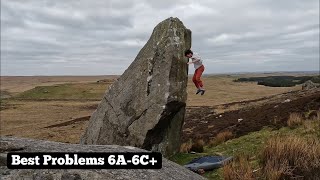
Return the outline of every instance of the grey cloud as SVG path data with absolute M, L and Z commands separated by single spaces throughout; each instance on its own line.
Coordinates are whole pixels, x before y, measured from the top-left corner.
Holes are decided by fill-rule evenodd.
M 197 1 L 187 0 L 142 1 L 138 0 L 126 1 L 97 1 L 81 0 L 57 1 L 45 0 L 40 1 L 2 0 L 1 5 L 1 75 L 64 75 L 121 74 L 133 60 L 138 52 L 147 41 L 155 25 L 161 21 L 171 16 L 180 18 L 193 34 L 193 42 L 192 49 L 199 52 L 203 59 L 206 66 L 206 73 L 213 73 L 247 71 L 319 70 L 319 0 L 304 1 L 296 0 L 261 0 L 257 1 L 249 0 L 228 0 L 224 1 L 212 0 Z

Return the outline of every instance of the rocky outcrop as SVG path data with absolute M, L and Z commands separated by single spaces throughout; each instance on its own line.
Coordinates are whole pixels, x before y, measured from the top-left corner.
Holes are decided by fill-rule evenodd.
M 184 51 L 190 48 L 191 44 L 191 31 L 187 29 L 178 18 L 168 18 L 155 27 L 150 38 L 129 67 L 122 75 L 110 88 L 105 94 L 98 107 L 91 117 L 87 128 L 81 139 L 81 144 L 109 144 L 128 145 L 138 147 L 148 150 L 161 152 L 165 156 L 169 156 L 179 150 L 181 129 L 184 121 L 187 93 L 186 89 L 187 83 L 187 75 L 188 71 L 187 60 L 184 56 Z
M 162 167 L 161 169 L 19 169 L 8 169 L 6 166 L 6 154 L 9 152 L 79 152 L 142 152 L 146 150 L 128 146 L 123 147 L 116 145 L 90 145 L 70 144 L 30 139 L 10 137 L 0 137 L 0 176 L 2 180 L 25 179 L 50 180 L 69 180 L 92 179 L 104 179 L 108 180 L 121 179 L 161 179 L 165 180 L 169 179 L 184 180 L 193 179 L 195 180 L 204 178 L 181 166 L 163 158 Z
M 308 90 L 316 88 L 319 88 L 320 86 L 319 84 L 315 83 L 314 83 L 310 80 L 306 81 L 306 82 L 302 84 L 302 90 Z

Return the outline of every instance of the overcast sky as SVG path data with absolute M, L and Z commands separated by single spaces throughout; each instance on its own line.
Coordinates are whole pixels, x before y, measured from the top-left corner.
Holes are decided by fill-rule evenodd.
M 118 0 L 19 0 L 1 0 L 1 75 L 97 75 L 120 74 L 126 69 L 149 38 L 154 27 L 163 20 L 169 17 L 178 17 L 192 32 L 192 49 L 200 54 L 206 67 L 205 73 L 248 72 L 265 71 L 319 71 L 319 0 L 198 0 L 194 1 L 182 0 L 134 0 L 130 1 Z

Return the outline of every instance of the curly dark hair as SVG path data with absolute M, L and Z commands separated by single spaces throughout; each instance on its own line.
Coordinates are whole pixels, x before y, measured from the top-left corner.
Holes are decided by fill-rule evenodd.
M 185 57 L 187 54 L 191 54 L 189 53 L 193 54 L 193 52 L 189 49 L 185 51 Z

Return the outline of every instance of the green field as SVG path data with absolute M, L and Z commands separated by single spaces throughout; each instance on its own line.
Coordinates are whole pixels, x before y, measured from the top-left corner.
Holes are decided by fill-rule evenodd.
M 69 84 L 64 84 L 49 86 L 38 86 L 34 88 L 27 91 L 21 93 L 16 96 L 15 99 L 19 99 L 40 100 L 61 100 L 59 99 L 68 100 L 101 100 L 106 89 L 108 88 L 109 84 L 105 83 L 78 83 L 74 84 L 68 83 Z

